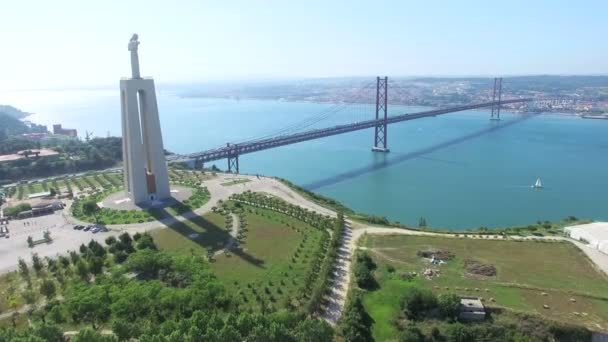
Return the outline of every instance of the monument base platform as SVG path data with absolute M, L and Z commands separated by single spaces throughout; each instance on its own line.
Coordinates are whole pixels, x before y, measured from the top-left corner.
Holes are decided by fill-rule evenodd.
M 162 208 L 172 206 L 188 199 L 192 196 L 193 190 L 192 188 L 179 186 L 171 186 L 171 197 L 162 200 L 146 201 L 142 203 L 136 204 L 132 201 L 124 190 L 119 192 L 114 193 L 105 198 L 100 202 L 98 203 L 100 207 L 118 210 L 143 210 L 155 208 Z

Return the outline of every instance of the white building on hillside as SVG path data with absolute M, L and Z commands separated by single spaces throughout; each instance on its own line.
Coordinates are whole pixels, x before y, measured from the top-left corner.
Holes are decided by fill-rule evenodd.
M 603 253 L 608 254 L 608 222 L 594 222 L 594 223 L 565 227 L 564 230 L 565 234 L 573 239 L 583 242 Z

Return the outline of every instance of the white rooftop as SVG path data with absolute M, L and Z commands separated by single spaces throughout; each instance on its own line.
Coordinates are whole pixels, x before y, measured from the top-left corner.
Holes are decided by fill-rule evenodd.
M 591 236 L 596 240 L 600 241 L 604 240 L 608 240 L 608 222 L 593 222 L 593 223 L 571 226 L 563 228 L 566 232 L 575 233 L 584 233 Z

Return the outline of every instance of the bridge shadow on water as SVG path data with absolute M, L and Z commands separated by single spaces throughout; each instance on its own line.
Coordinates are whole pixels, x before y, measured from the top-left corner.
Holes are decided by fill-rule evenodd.
M 233 237 L 228 232 L 202 216 L 198 215 L 193 212 L 182 214 L 185 220 L 181 221 L 176 217 L 164 208 L 156 208 L 153 215 L 158 221 L 162 220 L 168 223 L 166 228 L 174 231 L 203 248 L 214 252 L 225 248 Z M 231 254 L 259 268 L 264 268 L 264 260 L 257 258 L 238 247 L 230 249 Z M 193 229 L 188 223 L 200 228 L 200 230 Z
M 458 162 L 427 157 L 426 155 L 450 146 L 456 145 L 511 126 L 531 118 L 539 114 L 525 114 L 513 120 L 507 121 L 501 121 L 496 124 L 486 128 L 424 148 L 404 154 L 398 156 L 390 159 L 386 158 L 379 160 L 373 164 L 352 170 L 330 177 L 323 179 L 304 185 L 303 188 L 313 191 L 324 187 L 332 185 L 370 173 L 401 163 L 416 158 L 422 158 L 430 160 L 439 161 L 446 163 L 458 164 Z

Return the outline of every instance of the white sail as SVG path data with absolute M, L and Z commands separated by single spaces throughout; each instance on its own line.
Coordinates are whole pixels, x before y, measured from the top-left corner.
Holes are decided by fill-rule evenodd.
M 539 188 L 543 187 L 542 186 L 542 183 L 540 178 L 538 178 L 534 186 L 534 187 Z

